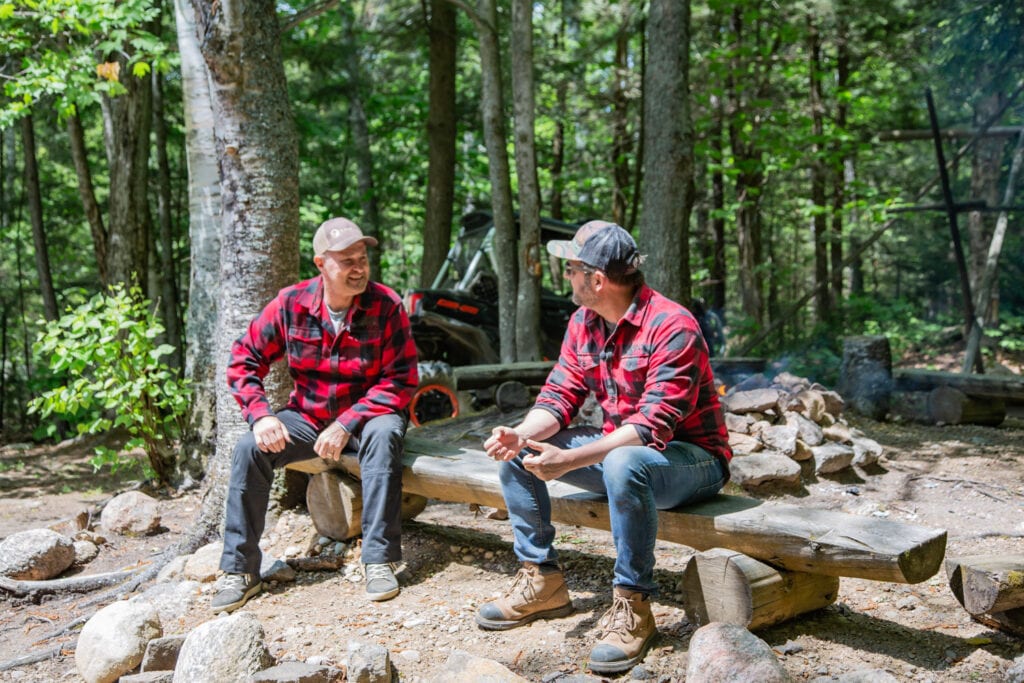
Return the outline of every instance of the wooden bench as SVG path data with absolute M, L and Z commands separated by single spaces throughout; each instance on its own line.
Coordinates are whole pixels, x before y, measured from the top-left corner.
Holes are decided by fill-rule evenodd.
M 721 494 L 710 501 L 659 512 L 658 538 L 706 552 L 694 556 L 684 575 L 691 614 L 707 621 L 729 619 L 749 627 L 765 626 L 832 603 L 838 594 L 838 576 L 901 583 L 918 583 L 935 575 L 941 568 L 946 546 L 946 531 L 890 520 Z M 403 487 L 407 519 L 421 509 L 426 499 L 504 508 L 497 464 L 479 450 L 419 437 L 413 432 L 407 437 Z M 315 460 L 288 466 L 314 475 L 307 495 L 311 516 L 318 529 L 339 528 L 337 517 L 357 513 L 359 465 L 354 455 L 346 455 L 336 464 Z M 609 530 L 611 525 L 605 498 L 559 482 L 549 484 L 553 522 Z M 358 533 L 358 519 L 345 522 Z

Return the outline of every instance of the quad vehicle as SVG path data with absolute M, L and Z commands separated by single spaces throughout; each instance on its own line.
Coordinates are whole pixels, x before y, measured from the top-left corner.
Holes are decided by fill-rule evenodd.
M 459 414 L 459 400 L 453 387 L 452 366 L 498 363 L 500 358 L 497 272 L 498 268 L 493 248 L 495 229 L 492 214 L 478 210 L 463 216 L 458 234 L 447 256 L 444 266 L 428 289 L 414 289 L 406 294 L 405 302 L 420 359 L 420 385 L 410 409 L 413 424 Z M 570 298 L 568 288 L 556 266 L 553 272 L 548 262 L 542 281 L 541 308 L 541 348 L 545 358 L 556 359 L 570 316 L 576 308 Z M 571 239 L 579 225 L 541 218 L 541 242 Z M 475 401 L 486 401 L 488 397 L 478 394 L 473 397 Z
M 414 425 L 459 414 L 460 398 L 455 389 L 453 367 L 496 363 L 500 361 L 497 270 L 498 266 L 493 249 L 495 230 L 492 214 L 478 210 L 463 216 L 458 234 L 447 256 L 445 264 L 429 289 L 412 289 L 404 298 L 420 360 L 420 383 L 410 407 L 411 419 Z M 561 264 L 542 250 L 543 267 L 540 326 L 542 355 L 548 359 L 556 359 L 570 318 L 577 307 L 571 300 L 571 288 L 561 275 Z M 692 305 L 713 356 L 723 351 L 725 339 L 721 320 L 697 298 Z M 571 239 L 580 225 L 541 218 L 541 242 Z M 493 386 L 490 390 L 476 390 L 469 397 L 477 407 L 495 399 Z

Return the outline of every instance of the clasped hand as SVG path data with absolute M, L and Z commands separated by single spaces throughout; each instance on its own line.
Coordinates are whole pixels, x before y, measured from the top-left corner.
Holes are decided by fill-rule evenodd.
M 483 444 L 488 457 L 498 461 L 509 461 L 526 448 L 529 452 L 522 457 L 523 466 L 541 480 L 550 481 L 558 478 L 573 468 L 564 450 L 550 444 L 525 438 L 509 427 L 500 426 L 494 428 L 491 435 Z

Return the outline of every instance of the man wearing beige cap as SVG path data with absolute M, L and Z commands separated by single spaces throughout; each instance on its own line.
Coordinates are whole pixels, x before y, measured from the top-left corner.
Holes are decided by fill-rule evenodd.
M 574 302 L 580 306 L 570 320 L 558 359 L 534 405 L 519 425 L 495 427 L 484 445 L 489 456 L 500 463 L 500 480 L 514 535 L 514 551 L 523 565 L 503 597 L 480 606 L 475 620 L 481 628 L 495 630 L 510 629 L 538 619 L 568 616 L 573 608 L 555 550 L 550 501 L 545 482 L 556 479 L 607 496 L 611 529 L 616 550 L 611 607 L 598 622 L 599 640 L 590 653 L 588 667 L 597 674 L 624 672 L 641 661 L 657 633 L 650 600 L 656 589 L 654 576 L 657 511 L 715 496 L 728 478 L 729 448 L 724 418 L 713 382 L 708 351 L 696 319 L 683 307 L 645 285 L 636 243 L 624 228 L 601 220 L 583 224 L 571 241 L 550 241 L 547 251 L 566 261 L 564 275 L 571 283 Z M 603 428 L 570 425 L 591 392 L 602 407 Z
M 227 500 L 224 545 L 220 566 L 225 573 L 210 606 L 216 612 L 236 610 L 261 590 L 259 540 L 263 531 L 274 470 L 295 461 L 319 457 L 336 461 L 344 450 L 358 454 L 362 486 L 362 554 L 369 600 L 387 600 L 400 592 L 393 565 L 400 560 L 401 471 L 407 407 L 418 382 L 416 351 L 409 322 L 398 295 L 392 289 L 371 280 L 367 248 L 378 243 L 347 218 L 333 218 L 321 224 L 313 239 L 314 262 L 321 275 L 281 290 L 233 345 L 226 380 L 252 430 L 240 439 L 234 450 Z M 285 405 L 275 410 L 268 401 L 262 384 L 272 363 L 282 359 L 286 360 L 294 386 Z

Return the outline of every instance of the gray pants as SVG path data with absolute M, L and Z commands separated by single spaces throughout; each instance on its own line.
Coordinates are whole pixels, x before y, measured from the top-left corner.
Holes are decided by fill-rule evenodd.
M 261 553 L 258 543 L 263 532 L 274 470 L 294 462 L 318 457 L 312 448 L 319 433 L 297 412 L 285 410 L 276 414 L 291 434 L 291 441 L 281 453 L 264 453 L 257 448 L 252 432 L 243 435 L 234 449 L 227 500 L 223 551 L 219 567 L 225 572 L 259 574 Z M 387 414 L 369 420 L 348 442 L 344 451 L 358 453 L 363 502 L 361 523 L 363 533 L 362 562 L 369 564 L 401 561 L 401 473 L 406 420 L 403 415 Z

